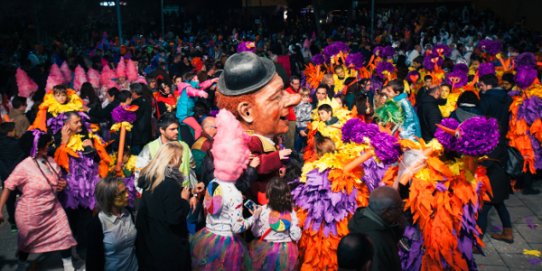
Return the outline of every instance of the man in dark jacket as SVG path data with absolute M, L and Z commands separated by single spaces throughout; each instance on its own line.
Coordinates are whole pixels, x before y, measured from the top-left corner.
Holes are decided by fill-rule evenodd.
M 401 271 L 401 264 L 397 247 L 399 241 L 402 235 L 403 229 L 401 225 L 402 217 L 402 201 L 397 191 L 389 187 L 380 187 L 371 192 L 368 208 L 359 208 L 349 222 L 348 227 L 351 233 L 361 233 L 366 235 L 371 241 L 374 247 L 374 253 L 371 270 L 376 271 L 381 270 L 392 271 Z
M 438 99 L 440 98 L 441 90 L 440 86 L 434 86 L 426 89 L 426 94 L 421 96 L 418 102 L 418 117 L 419 117 L 422 134 L 422 137 L 426 143 L 435 137 L 434 136 L 436 129 L 436 124 L 440 123 L 442 119 L 442 115 L 439 109 L 438 104 Z
M 130 91 L 132 92 L 132 96 L 133 100 L 132 105 L 138 106 L 136 113 L 136 120 L 133 125 L 132 134 L 131 150 L 134 155 L 138 154 L 146 144 L 152 140 L 152 127 L 151 123 L 152 113 L 152 103 L 150 99 L 144 95 L 144 90 L 142 85 L 138 83 L 130 84 Z
M 0 124 L 0 146 L 3 146 L 0 149 L 0 178 L 2 182 L 6 180 L 18 163 L 24 159 L 25 155 L 22 150 L 17 139 L 15 137 L 15 122 L 4 122 Z M 12 232 L 17 230 L 15 222 L 15 204 L 17 193 L 10 193 L 6 206 L 9 218 L 8 221 L 10 223 Z

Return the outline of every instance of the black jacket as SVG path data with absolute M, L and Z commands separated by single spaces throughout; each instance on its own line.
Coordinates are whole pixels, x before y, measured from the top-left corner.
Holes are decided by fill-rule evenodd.
M 19 162 L 23 160 L 26 156 L 21 148 L 17 139 L 3 135 L 0 135 L 0 179 L 5 181 L 11 173 Z
M 503 88 L 495 88 L 480 94 L 480 103 L 479 107 L 482 115 L 496 119 L 499 125 L 499 134 L 500 132 L 499 144 L 488 156 L 492 159 L 500 161 L 501 165 L 505 165 L 508 158 L 506 150 L 506 137 L 509 127 L 509 108 L 512 102 L 511 98 Z
M 146 144 L 152 140 L 152 126 L 151 122 L 152 116 L 152 105 L 151 100 L 145 97 L 139 97 L 132 102 L 132 104 L 138 106 L 138 110 L 136 112 L 136 120 L 133 125 L 132 132 L 133 135 L 132 140 L 132 146 L 142 146 Z
M 348 228 L 351 233 L 361 233 L 366 235 L 372 241 L 374 252 L 371 271 L 401 271 L 401 263 L 398 252 L 397 246 L 403 232 L 399 226 L 392 226 L 388 225 L 383 221 L 373 212 L 368 208 L 358 208 L 348 224 Z
M 181 187 L 175 179 L 166 177 L 164 181 L 156 187 L 154 191 L 146 190 L 143 193 L 140 204 L 136 221 L 137 235 L 136 243 L 137 253 L 140 270 L 191 270 L 191 262 L 188 239 L 187 223 L 186 218 L 190 209 L 188 201 L 181 198 Z
M 427 142 L 433 138 L 436 130 L 436 124 L 440 123 L 442 119 L 442 115 L 439 109 L 438 104 L 438 100 L 429 94 L 424 94 L 426 95 L 421 95 L 421 100 L 418 101 L 417 111 L 420 122 L 421 129 L 422 133 L 422 138 Z

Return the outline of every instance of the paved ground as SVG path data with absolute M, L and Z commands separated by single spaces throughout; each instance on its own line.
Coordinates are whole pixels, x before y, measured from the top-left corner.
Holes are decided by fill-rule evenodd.
M 517 270 L 542 270 L 542 257 L 537 257 L 524 255 L 524 249 L 542 251 L 542 195 L 530 196 L 525 196 L 520 193 L 513 194 L 506 203 L 511 214 L 513 225 L 515 242 L 511 244 L 492 240 L 487 234 L 484 239 L 486 246 L 484 250 L 487 256 L 475 255 L 480 270 L 494 271 Z M 11 233 L 7 223 L 3 223 L 0 227 L 0 271 L 15 270 L 16 266 L 15 252 L 16 250 L 16 233 Z M 33 260 L 34 270 L 63 270 L 60 255 L 56 253 L 41 255 L 31 255 L 29 260 Z M 490 214 L 488 232 L 495 232 L 500 231 L 500 221 L 495 211 L 493 209 Z M 542 190 L 542 182 L 537 182 L 535 186 Z

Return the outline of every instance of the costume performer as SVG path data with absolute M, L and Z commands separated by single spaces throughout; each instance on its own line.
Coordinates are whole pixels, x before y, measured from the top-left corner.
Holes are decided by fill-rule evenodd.
M 236 188 L 235 183 L 247 167 L 251 153 L 247 145 L 248 136 L 244 134 L 242 126 L 228 110 L 221 110 L 217 116 L 217 135 L 211 151 L 214 157 L 214 173 L 215 179 L 210 182 L 207 187 L 204 202 L 204 206 L 206 213 L 206 227 L 195 234 L 190 243 L 192 256 L 192 269 L 197 270 L 250 270 L 250 259 L 246 245 L 238 234 L 250 229 L 261 210 L 245 220 L 242 215 L 243 207 L 243 197 L 240 191 Z
M 221 75 L 218 83 L 217 104 L 219 108 L 226 109 L 233 113 L 240 122 L 244 130 L 251 135 L 248 146 L 253 156 L 258 157 L 262 163 L 257 167 L 258 179 L 250 184 L 251 190 L 249 197 L 254 199 L 260 204 L 264 205 L 267 201 L 265 194 L 267 182 L 272 176 L 276 176 L 282 166 L 282 160 L 287 159 L 292 150 L 288 149 L 278 150 L 273 138 L 288 131 L 288 122 L 287 117 L 289 108 L 298 104 L 300 100 L 299 94 L 290 94 L 285 92 L 282 80 L 275 71 L 275 67 L 272 61 L 258 56 L 250 52 L 241 52 L 230 56 L 226 62 L 224 71 Z

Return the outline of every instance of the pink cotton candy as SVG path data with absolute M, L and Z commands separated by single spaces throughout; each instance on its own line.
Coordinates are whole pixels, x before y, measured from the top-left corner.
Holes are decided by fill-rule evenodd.
M 129 82 L 134 82 L 138 80 L 138 71 L 136 63 L 132 60 L 130 58 L 127 62 L 126 73 L 127 78 Z
M 124 58 L 121 58 L 116 68 L 116 73 L 118 78 L 122 77 L 126 77 L 126 66 Z
M 19 93 L 18 95 L 25 98 L 31 97 L 33 93 L 37 91 L 38 87 L 38 86 L 28 75 L 25 71 L 20 68 L 17 68 L 16 75 L 16 80 L 18 88 Z
M 53 64 L 50 69 L 50 70 L 46 85 L 46 89 L 47 91 L 52 90 L 53 86 L 60 85 L 65 83 L 65 79 L 60 69 L 57 64 Z
M 100 75 L 98 71 L 94 69 L 90 68 L 88 69 L 87 76 L 88 82 L 90 82 L 92 86 L 96 89 L 98 89 L 100 86 Z
M 64 61 L 61 66 L 60 69 L 62 74 L 64 78 L 64 83 L 68 84 L 69 83 L 71 82 L 72 78 L 72 73 L 66 61 Z
M 247 167 L 249 159 L 251 153 L 247 145 L 248 137 L 244 132 L 239 121 L 234 116 L 232 113 L 223 109 L 217 114 L 216 119 L 217 133 L 211 151 L 214 158 L 214 165 L 215 169 L 214 174 L 216 178 L 222 181 L 235 182 Z
M 73 85 L 74 89 L 79 90 L 80 90 L 83 83 L 88 82 L 86 74 L 83 68 L 79 65 L 75 68 L 74 76 L 74 80 Z

